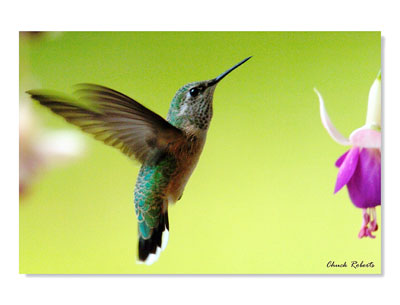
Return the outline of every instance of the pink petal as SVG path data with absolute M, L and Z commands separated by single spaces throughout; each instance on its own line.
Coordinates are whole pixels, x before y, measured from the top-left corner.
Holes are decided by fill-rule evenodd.
M 342 145 L 350 145 L 350 141 L 341 134 L 335 127 L 332 123 L 329 117 L 325 107 L 323 99 L 321 95 L 315 87 L 314 90 L 318 96 L 319 97 L 320 107 L 320 114 L 322 123 L 325 128 L 326 129 L 333 140 Z
M 338 174 L 336 183 L 334 193 L 338 192 L 343 186 L 347 184 L 353 175 L 357 166 L 359 157 L 359 149 L 358 147 L 354 147 L 349 150 L 349 151 L 340 167 Z
M 350 139 L 351 145 L 366 148 L 381 148 L 381 132 L 372 129 L 368 129 L 364 127 L 362 127 L 352 132 L 351 136 L 350 134 Z

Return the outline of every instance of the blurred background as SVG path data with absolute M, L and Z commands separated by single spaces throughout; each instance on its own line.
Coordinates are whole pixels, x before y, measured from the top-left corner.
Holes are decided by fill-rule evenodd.
M 381 66 L 381 32 L 66 32 L 62 33 L 20 34 L 20 110 L 31 106 L 31 113 L 44 129 L 55 131 L 71 131 L 79 137 L 80 130 L 26 97 L 25 90 L 42 88 L 71 93 L 74 83 L 88 82 L 104 85 L 125 93 L 165 118 L 176 89 L 189 82 L 213 78 L 248 56 L 254 57 L 218 84 L 214 97 L 214 114 L 204 151 L 180 201 L 170 208 L 170 237 L 168 247 L 153 266 L 136 265 L 137 225 L 133 202 L 133 191 L 140 164 L 132 162 L 117 150 L 84 135 L 85 153 L 77 153 L 68 163 L 38 173 L 32 181 L 28 192 L 20 197 L 20 273 L 310 273 L 381 273 L 381 233 L 380 206 L 377 210 L 380 227 L 375 240 L 356 238 L 362 222 L 361 211 L 353 206 L 345 189 L 333 196 L 337 170 L 334 166 L 335 160 L 349 148 L 334 143 L 321 124 L 315 86 L 321 93 L 332 121 L 345 136 L 364 124 L 369 90 Z M 376 268 L 342 269 L 326 268 L 327 262 L 348 263 L 352 261 L 374 262 Z

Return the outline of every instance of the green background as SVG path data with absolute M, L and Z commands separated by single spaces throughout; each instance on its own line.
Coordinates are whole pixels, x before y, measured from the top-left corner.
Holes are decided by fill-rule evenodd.
M 43 173 L 29 194 L 20 200 L 20 273 L 381 273 L 381 227 L 375 240 L 356 238 L 362 221 L 361 211 L 353 206 L 345 189 L 333 196 L 337 171 L 334 161 L 349 148 L 334 143 L 320 122 L 318 99 L 312 88 L 319 88 L 333 123 L 346 136 L 365 123 L 368 92 L 381 65 L 381 32 L 120 32 L 95 33 L 76 32 L 42 36 L 35 39 L 20 38 L 20 71 L 21 91 L 27 90 L 24 79 L 30 74 L 37 87 L 72 93 L 72 85 L 82 82 L 98 83 L 125 93 L 159 114 L 165 117 L 175 91 L 185 83 L 213 78 L 249 55 L 254 57 L 218 84 L 214 97 L 214 114 L 204 151 L 180 201 L 170 208 L 170 237 L 168 247 L 153 266 L 136 265 L 137 227 L 133 202 L 133 189 L 140 165 L 132 162 L 117 150 L 85 136 L 88 148 L 85 156 L 67 166 Z M 36 104 L 34 108 L 46 128 L 75 128 Z M 332 260 L 339 263 L 355 261 L 374 262 L 375 268 L 327 268 L 326 264 Z M 380 226 L 380 207 L 378 217 Z

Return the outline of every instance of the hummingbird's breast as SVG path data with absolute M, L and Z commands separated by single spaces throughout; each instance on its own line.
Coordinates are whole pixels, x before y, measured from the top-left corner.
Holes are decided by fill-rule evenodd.
M 166 191 L 166 196 L 169 203 L 174 203 L 180 199 L 183 193 L 185 187 L 198 162 L 205 143 L 205 134 L 199 135 L 191 137 L 186 144 L 182 147 L 175 153 L 176 157 L 176 168 L 174 173 L 171 177 L 168 185 Z
M 185 187 L 191 175 L 197 164 L 205 142 L 206 133 L 198 133 L 200 134 L 188 136 L 187 141 L 173 148 L 172 152 L 162 158 L 155 164 L 145 162 L 140 169 L 136 183 L 134 192 L 135 210 L 138 217 L 142 214 L 147 215 L 154 210 L 157 215 L 159 207 L 166 211 L 168 203 L 174 203 L 180 199 L 183 193 Z M 149 223 L 152 218 L 148 218 Z

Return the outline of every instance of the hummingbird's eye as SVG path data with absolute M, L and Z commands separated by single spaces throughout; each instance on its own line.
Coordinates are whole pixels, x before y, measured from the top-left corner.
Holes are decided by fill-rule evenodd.
M 194 97 L 198 95 L 200 91 L 198 88 L 192 88 L 191 90 L 190 88 L 190 92 L 189 90 L 191 96 Z

